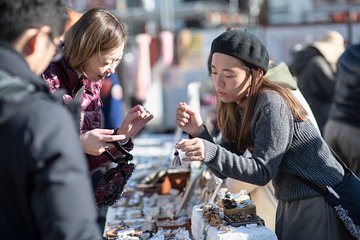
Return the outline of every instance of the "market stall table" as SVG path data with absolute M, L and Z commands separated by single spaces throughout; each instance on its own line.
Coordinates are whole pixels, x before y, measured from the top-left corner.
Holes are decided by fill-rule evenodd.
M 170 229 L 162 229 L 159 224 L 159 216 L 166 216 L 172 219 L 186 219 L 184 226 L 174 230 L 172 239 L 178 240 L 191 239 L 206 239 L 210 240 L 227 239 L 249 240 L 254 239 L 262 239 L 273 240 L 277 239 L 275 235 L 271 230 L 264 226 L 234 227 L 226 227 L 227 231 L 222 231 L 215 227 L 211 227 L 205 224 L 199 204 L 213 202 L 217 192 L 222 182 L 217 182 L 215 177 L 203 166 L 199 168 L 181 166 L 190 170 L 191 174 L 190 178 L 183 193 L 179 194 L 180 189 L 172 189 L 164 194 L 164 191 L 159 191 L 161 188 L 151 194 L 145 191 L 139 191 L 139 187 L 145 184 L 138 184 L 158 171 L 165 171 L 169 174 L 180 169 L 171 167 L 171 160 L 174 150 L 174 139 L 179 138 L 168 135 L 143 135 L 136 139 L 136 146 L 132 152 L 136 169 L 128 184 L 128 192 L 125 191 L 123 196 L 115 205 L 108 208 L 104 232 L 104 236 L 109 237 L 109 234 L 114 228 L 113 237 L 108 239 L 146 239 L 157 240 L 169 233 L 164 232 Z M 125 238 L 129 235 L 138 235 L 138 238 Z M 170 184 L 172 187 L 180 185 Z M 180 177 L 178 180 L 184 181 Z
M 194 240 L 200 240 L 204 239 L 211 240 L 277 240 L 276 234 L 265 226 L 259 226 L 252 224 L 252 225 L 236 227 L 227 226 L 220 230 L 205 223 L 203 216 L 202 211 L 201 205 L 194 205 L 191 218 L 192 226 L 192 236 Z

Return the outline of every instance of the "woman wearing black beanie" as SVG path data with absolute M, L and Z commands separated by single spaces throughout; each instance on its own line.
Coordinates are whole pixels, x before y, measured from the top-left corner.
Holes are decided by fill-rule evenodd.
M 319 133 L 309 120 L 306 111 L 288 89 L 270 81 L 264 76 L 268 69 L 269 56 L 267 50 L 261 41 L 254 35 L 249 32 L 240 30 L 231 30 L 223 33 L 212 42 L 211 49 L 211 76 L 215 92 L 217 93 L 217 121 L 222 137 L 221 144 L 215 144 L 203 123 L 201 116 L 185 103 L 180 103 L 177 110 L 176 119 L 177 125 L 190 135 L 190 139 L 178 142 L 176 147 L 185 153 L 184 161 L 203 161 L 214 174 L 223 179 L 229 177 L 253 184 L 265 185 L 272 179 L 278 203 L 276 221 L 276 233 L 279 239 L 301 240 L 306 239 L 323 240 L 336 239 L 351 239 L 349 234 L 337 218 L 331 206 L 327 204 L 321 194 L 307 184 L 304 179 L 308 180 L 317 184 L 332 187 L 340 183 L 344 175 L 344 169 L 337 161 Z M 251 156 L 242 156 L 246 149 L 251 152 Z

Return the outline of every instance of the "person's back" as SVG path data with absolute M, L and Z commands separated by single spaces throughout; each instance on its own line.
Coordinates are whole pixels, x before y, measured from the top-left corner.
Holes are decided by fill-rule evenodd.
M 321 41 L 316 41 L 304 49 L 296 53 L 295 54 L 293 61 L 289 67 L 291 72 L 297 79 L 299 88 L 308 102 L 313 112 L 321 132 L 326 122 L 331 104 L 334 91 L 336 68 L 336 63 L 344 48 L 344 40 L 340 33 L 333 31 L 328 31 Z
M 359 44 L 349 46 L 339 60 L 338 65 L 338 73 L 336 83 L 335 93 L 329 116 L 329 119 L 324 130 L 324 135 L 325 139 L 328 143 L 341 157 L 355 173 L 360 178 L 360 94 L 360 44 Z
M 32 1 L 14 0 L 0 2 L 0 11 L 2 18 L 0 25 L 0 148 L 1 161 L 0 176 L 2 193 L 0 197 L 0 233 L 1 239 L 90 239 L 102 239 L 96 221 L 95 205 L 91 188 L 86 161 L 82 152 L 73 117 L 54 96 L 50 94 L 47 87 L 38 76 L 46 67 L 55 53 L 56 45 L 60 42 L 59 37 L 63 32 L 66 21 L 65 5 L 59 1 L 36 0 Z

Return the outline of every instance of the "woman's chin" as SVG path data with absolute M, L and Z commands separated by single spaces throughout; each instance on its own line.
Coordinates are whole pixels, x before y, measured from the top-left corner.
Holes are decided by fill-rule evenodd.
M 100 77 L 102 78 L 96 77 L 91 77 L 93 78 L 88 78 L 88 80 L 90 80 L 92 82 L 97 82 L 105 78 L 106 77 Z
M 235 102 L 230 99 L 225 97 L 220 97 L 218 98 L 222 101 L 220 102 L 226 103 L 230 103 Z

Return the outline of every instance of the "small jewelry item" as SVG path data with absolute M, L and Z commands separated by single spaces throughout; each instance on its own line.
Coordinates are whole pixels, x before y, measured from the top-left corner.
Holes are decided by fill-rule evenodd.
M 172 167 L 180 166 L 182 165 L 180 157 L 179 158 L 179 153 L 177 149 L 175 147 L 174 158 L 172 162 Z

